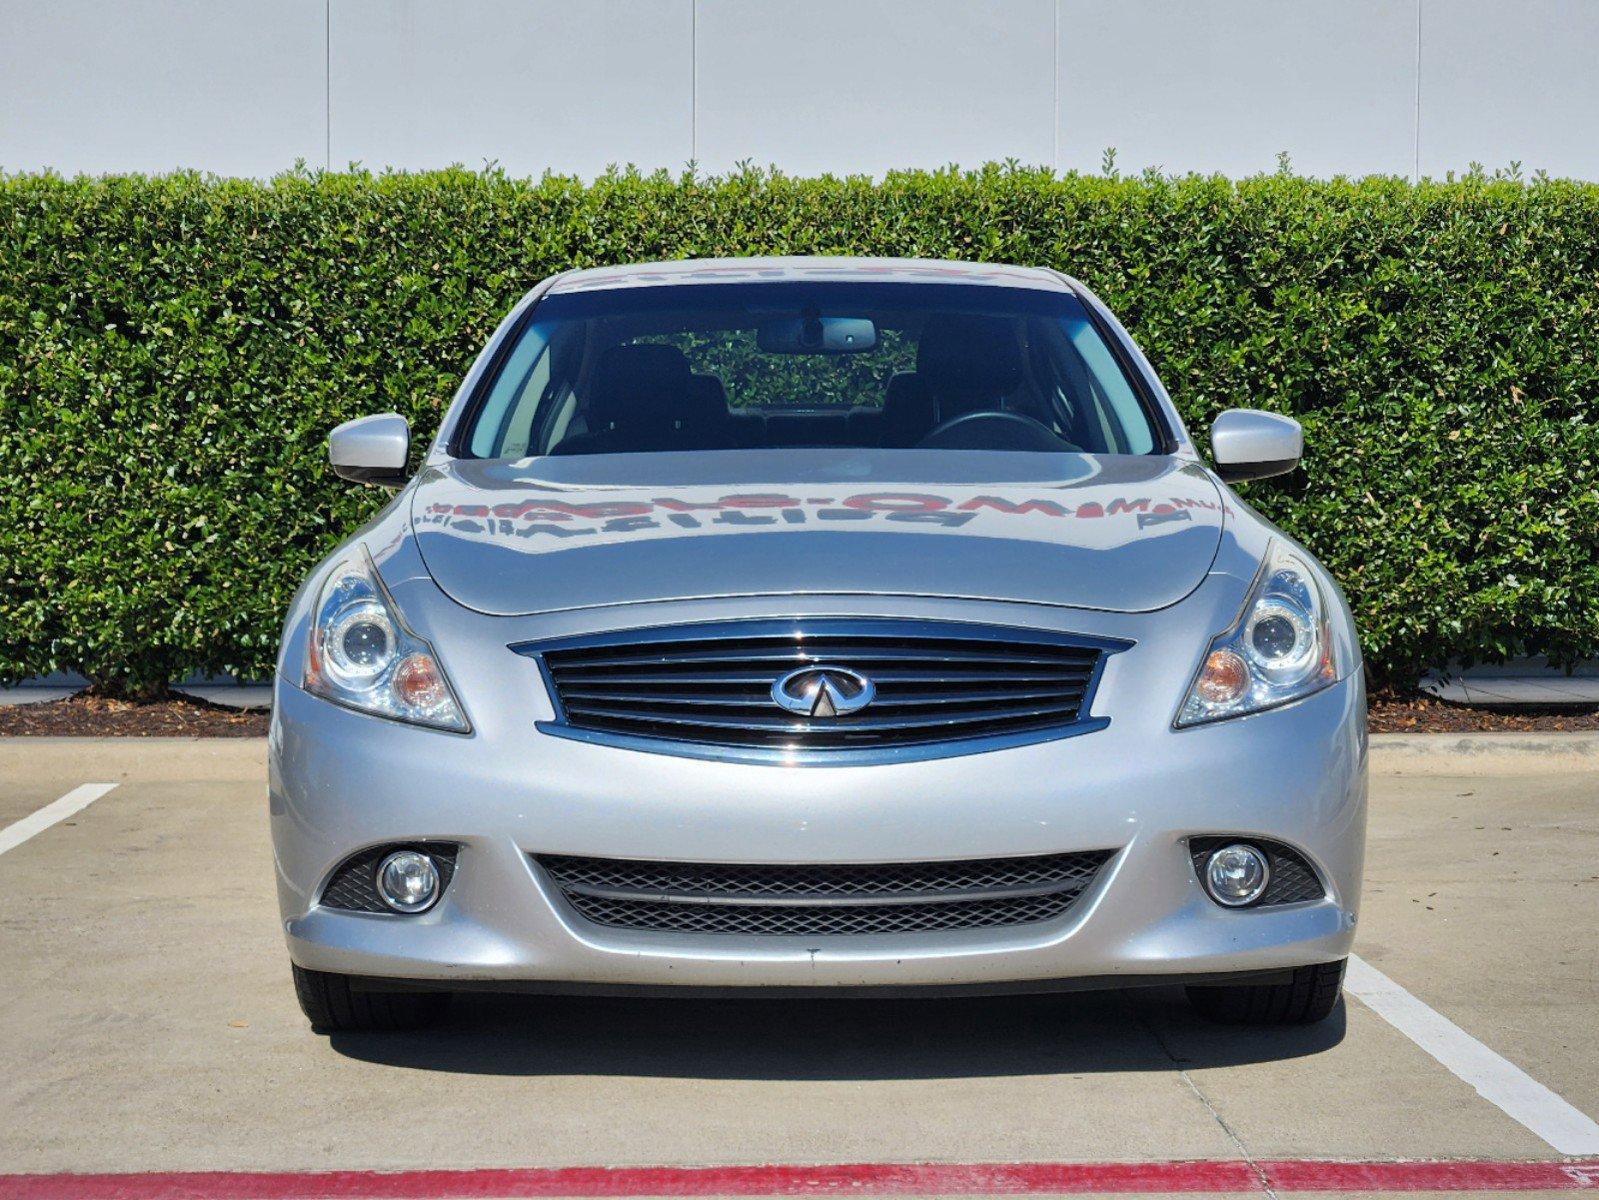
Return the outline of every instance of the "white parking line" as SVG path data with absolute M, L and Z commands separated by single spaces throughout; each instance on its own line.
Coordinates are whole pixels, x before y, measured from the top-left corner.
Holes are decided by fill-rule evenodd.
M 1348 960 L 1345 988 L 1457 1077 L 1472 1085 L 1479 1094 L 1561 1153 L 1573 1156 L 1599 1153 L 1599 1124 L 1361 959 L 1353 955 Z
M 117 783 L 92 783 L 79 786 L 43 808 L 0 830 L 0 854 L 7 852 L 48 828 L 80 811 L 115 788 Z

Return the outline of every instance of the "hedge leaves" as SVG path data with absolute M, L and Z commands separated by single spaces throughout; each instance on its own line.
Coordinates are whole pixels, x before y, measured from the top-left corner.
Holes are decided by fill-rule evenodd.
M 1599 185 L 1473 178 L 1451 181 L 1063 177 L 1009 166 L 974 171 L 806 181 L 749 170 L 721 179 L 614 174 L 589 185 L 553 176 L 533 183 L 490 174 L 289 174 L 266 183 L 201 178 L 0 176 L 0 676 L 74 669 L 110 686 L 145 690 L 194 670 L 267 675 L 286 602 L 309 566 L 383 499 L 340 483 L 325 468 L 325 433 L 349 416 L 397 408 L 427 437 L 457 382 L 500 317 L 537 280 L 559 269 L 665 257 L 791 253 L 908 255 L 1054 265 L 1086 280 L 1142 342 L 1199 440 L 1219 409 L 1242 404 L 1293 413 L 1307 426 L 1307 469 L 1286 481 L 1250 485 L 1249 500 L 1312 547 L 1346 586 L 1378 681 L 1402 681 L 1445 659 L 1543 652 L 1565 659 L 1599 652 Z

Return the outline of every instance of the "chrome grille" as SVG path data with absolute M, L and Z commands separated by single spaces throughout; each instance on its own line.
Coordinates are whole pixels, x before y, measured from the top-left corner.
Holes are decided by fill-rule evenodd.
M 639 930 L 779 936 L 899 933 L 1012 926 L 1059 917 L 1069 911 L 1114 852 L 1092 851 L 1052 855 L 948 862 L 832 865 L 743 865 L 637 861 L 538 855 L 536 861 L 579 915 L 595 924 Z
M 514 647 L 541 660 L 561 713 L 551 732 L 575 731 L 672 745 L 728 748 L 798 757 L 937 746 L 952 742 L 1004 737 L 1036 740 L 1102 726 L 1085 719 L 1103 658 L 1127 645 L 1036 630 L 923 621 L 821 619 L 801 621 L 735 622 L 638 630 Z M 808 666 L 832 666 L 863 674 L 876 686 L 874 700 L 861 712 L 827 717 L 795 716 L 775 704 L 771 689 L 787 673 Z

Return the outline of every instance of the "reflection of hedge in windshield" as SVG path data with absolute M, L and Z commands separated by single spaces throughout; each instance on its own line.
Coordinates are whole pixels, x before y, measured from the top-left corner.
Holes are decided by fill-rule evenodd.
M 796 355 L 765 353 L 758 349 L 754 329 L 650 335 L 632 339 L 637 342 L 669 344 L 683 350 L 695 375 L 714 375 L 722 381 L 731 409 L 787 406 L 806 408 L 865 406 L 881 407 L 889 379 L 896 373 L 915 369 L 915 339 L 908 331 L 879 327 L 879 344 L 871 351 L 850 354 Z

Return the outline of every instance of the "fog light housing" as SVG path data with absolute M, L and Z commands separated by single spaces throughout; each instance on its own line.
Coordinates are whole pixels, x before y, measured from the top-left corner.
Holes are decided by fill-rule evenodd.
M 376 890 L 382 902 L 397 913 L 416 914 L 425 911 L 435 903 L 441 891 L 439 873 L 430 856 L 414 850 L 400 850 L 385 857 L 377 867 L 375 881 Z
M 1207 892 L 1214 901 L 1226 907 L 1245 907 L 1260 899 L 1269 883 L 1270 869 L 1266 855 L 1256 847 L 1245 843 L 1234 843 L 1216 850 L 1207 859 L 1202 877 Z

